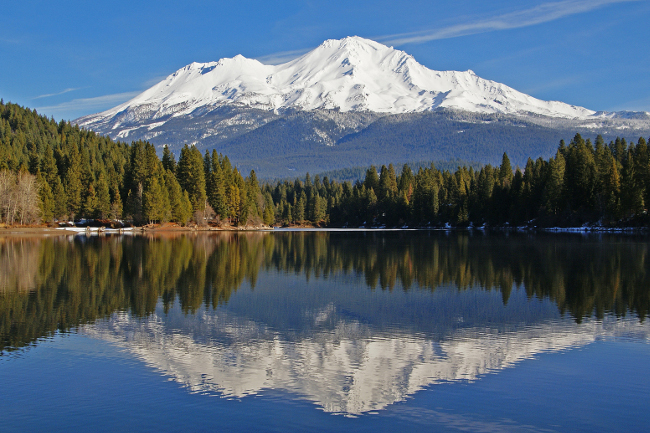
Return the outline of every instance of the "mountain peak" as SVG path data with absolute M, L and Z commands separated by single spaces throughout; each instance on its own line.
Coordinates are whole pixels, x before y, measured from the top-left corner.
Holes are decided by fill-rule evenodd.
M 357 49 L 373 50 L 388 49 L 392 49 L 392 47 L 388 47 L 375 41 L 357 36 L 350 36 L 340 39 L 329 39 L 323 42 L 319 47 L 329 48 L 350 49 L 350 50 Z
M 471 70 L 464 72 L 431 70 L 420 64 L 410 54 L 356 35 L 340 39 L 328 39 L 315 49 L 292 61 L 279 65 L 267 65 L 240 55 L 207 63 L 193 63 L 177 71 L 161 82 L 126 103 L 100 114 L 80 119 L 81 126 L 90 126 L 99 119 L 113 116 L 125 110 L 136 110 L 141 117 L 145 111 L 153 118 L 191 114 L 194 110 L 231 104 L 265 110 L 297 109 L 302 110 L 331 109 L 342 111 L 365 111 L 390 114 L 429 111 L 447 108 L 483 113 L 502 113 L 506 114 L 529 113 L 557 117 L 584 119 L 594 115 L 593 111 L 559 102 L 538 100 L 502 84 L 480 78 Z

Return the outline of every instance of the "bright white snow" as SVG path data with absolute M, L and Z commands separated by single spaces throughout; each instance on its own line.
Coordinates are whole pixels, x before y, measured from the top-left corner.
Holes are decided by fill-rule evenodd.
M 270 110 L 293 108 L 303 110 L 326 109 L 337 109 L 341 111 L 369 111 L 383 113 L 402 113 L 427 111 L 442 107 L 482 113 L 531 113 L 548 116 L 576 119 L 605 116 L 605 114 L 555 101 L 543 101 L 517 91 L 503 84 L 481 78 L 471 71 L 435 71 L 422 66 L 411 56 L 401 51 L 361 37 L 350 37 L 339 40 L 328 40 L 312 51 L 290 62 L 279 65 L 267 65 L 240 55 L 208 63 L 193 63 L 177 71 L 162 81 L 126 103 L 99 114 L 80 119 L 80 126 L 87 126 L 125 112 L 130 116 L 155 119 L 170 115 L 179 116 L 188 114 L 199 108 L 228 104 Z

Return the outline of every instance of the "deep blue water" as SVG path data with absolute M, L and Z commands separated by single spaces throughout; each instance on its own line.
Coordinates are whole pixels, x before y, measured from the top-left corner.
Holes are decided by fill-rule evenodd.
M 532 236 L 475 236 L 427 232 L 395 233 L 311 233 L 307 232 L 134 238 L 6 239 L 0 245 L 0 315 L 3 346 L 0 361 L 2 431 L 645 431 L 650 420 L 650 327 L 647 323 L 648 277 L 647 239 L 632 237 Z

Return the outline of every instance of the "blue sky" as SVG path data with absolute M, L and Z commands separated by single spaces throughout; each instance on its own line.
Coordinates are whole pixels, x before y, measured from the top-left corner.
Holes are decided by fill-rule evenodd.
M 541 1 L 523 0 L 387 1 L 319 0 L 297 1 L 123 1 L 37 1 L 23 0 L 3 3 L 0 21 L 0 98 L 32 108 L 56 119 L 70 119 L 104 110 L 122 103 L 189 63 L 212 61 L 239 54 L 271 63 L 285 61 L 319 45 L 323 40 L 354 35 L 373 39 L 408 52 L 421 64 L 436 70 L 473 70 L 481 77 L 494 80 L 544 100 L 558 100 L 596 110 L 650 110 L 650 0 L 575 0 Z

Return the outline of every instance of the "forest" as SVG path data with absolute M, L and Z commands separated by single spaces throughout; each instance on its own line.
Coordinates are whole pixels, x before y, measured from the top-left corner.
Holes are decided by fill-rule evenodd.
M 588 224 L 607 226 L 649 226 L 646 205 L 650 199 L 650 164 L 647 141 L 642 137 L 629 144 L 623 137 L 606 143 L 600 135 L 592 141 L 576 134 L 567 145 L 562 139 L 554 156 L 546 160 L 529 158 L 524 168 L 513 166 L 504 152 L 500 166 L 459 166 L 453 171 L 420 164 L 416 172 L 407 164 L 397 168 L 392 165 L 368 168 L 363 179 L 341 182 L 323 175 L 261 183 L 253 170 L 245 176 L 223 155 L 214 150 L 203 154 L 194 146 L 184 145 L 177 157 L 166 147 L 162 148 L 162 159 L 152 143 L 141 141 L 125 143 L 40 115 L 36 111 L 0 100 L 0 222 L 10 225 L 87 219 L 100 220 L 120 220 L 136 225 L 176 222 L 180 225 L 275 225 L 427 227 L 436 226 L 577 226 Z

